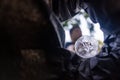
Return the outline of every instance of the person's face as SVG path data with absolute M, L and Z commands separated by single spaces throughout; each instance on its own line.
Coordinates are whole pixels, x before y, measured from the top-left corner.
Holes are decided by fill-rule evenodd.
M 71 36 L 72 42 L 75 43 L 78 38 L 82 36 L 81 30 L 78 28 L 76 28 L 72 31 Z

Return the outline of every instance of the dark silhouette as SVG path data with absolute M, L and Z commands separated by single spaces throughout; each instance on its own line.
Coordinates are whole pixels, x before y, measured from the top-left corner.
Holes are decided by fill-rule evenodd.
M 62 69 L 61 62 L 58 62 L 61 57 L 59 56 L 59 52 L 62 54 L 62 50 L 59 51 L 58 49 L 59 47 L 60 49 L 61 45 L 59 41 L 58 35 L 56 32 L 55 27 L 54 29 L 53 24 L 50 19 L 49 10 L 47 10 L 47 7 L 44 2 L 41 1 L 43 0 L 0 0 L 0 46 L 0 80 L 57 80 L 59 77 L 56 75 L 62 75 L 61 73 Z M 56 19 L 55 17 L 51 16 L 52 20 Z M 55 57 L 57 55 L 60 57 Z M 54 22 L 54 24 L 56 23 L 58 22 Z M 58 28 L 61 30 L 63 29 Z M 62 35 L 63 37 L 65 36 L 63 35 Z M 54 66 L 56 67 L 51 67 Z
M 59 3 L 59 5 L 55 5 L 54 0 L 51 0 L 54 2 L 50 5 L 48 1 L 49 7 L 42 1 L 44 0 L 0 0 L 0 47 L 0 80 L 120 80 L 120 44 L 120 34 L 119 29 L 120 31 L 119 25 L 120 17 L 119 12 L 120 14 L 120 0 L 65 0 L 59 0 L 55 2 Z M 61 27 L 60 22 L 59 20 L 63 21 L 71 17 L 76 14 L 79 7 L 82 7 L 90 16 L 94 23 L 95 22 L 99 22 L 101 26 L 102 31 L 103 30 L 107 37 L 105 41 L 105 45 L 102 49 L 99 55 L 83 61 L 80 57 L 76 55 L 71 53 L 63 48 L 64 44 L 64 32 Z M 51 8 L 56 13 L 54 14 L 51 10 Z M 51 5 L 56 7 L 52 8 Z M 58 18 L 54 15 L 57 14 Z M 57 10 L 59 10 L 58 14 Z M 64 11 L 61 10 L 63 9 Z

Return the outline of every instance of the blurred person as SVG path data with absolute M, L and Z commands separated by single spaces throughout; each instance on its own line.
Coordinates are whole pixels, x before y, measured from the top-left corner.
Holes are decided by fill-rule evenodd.
M 80 28 L 78 24 L 73 24 L 73 28 L 71 30 L 70 28 L 70 33 L 71 39 L 73 44 L 75 44 L 76 40 L 82 36 L 82 33 Z
M 82 35 L 81 29 L 80 28 L 78 24 L 73 24 L 73 26 L 70 30 L 69 33 L 70 31 L 71 42 L 67 42 L 65 48 L 73 52 L 75 52 L 75 48 L 74 45 L 77 39 L 81 37 Z
M 64 38 L 64 32 L 60 26 L 59 25 L 59 29 L 56 33 L 56 30 L 53 25 L 58 25 L 59 23 L 54 15 L 50 13 L 48 9 L 47 8 L 46 3 L 41 0 L 0 0 L 0 48 L 0 80 L 56 80 L 62 78 L 63 74 L 64 66 L 61 66 L 65 64 L 60 60 L 66 56 L 70 56 L 62 53 L 64 52 L 65 53 L 69 51 L 64 51 L 63 49 L 59 50 L 62 46 L 62 42 L 64 42 L 65 41 L 60 41 L 60 36 L 58 31 L 61 30 L 61 34 Z

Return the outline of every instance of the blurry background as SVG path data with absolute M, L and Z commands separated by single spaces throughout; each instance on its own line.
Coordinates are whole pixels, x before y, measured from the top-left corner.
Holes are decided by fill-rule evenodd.
M 84 35 L 88 35 L 93 37 L 98 40 L 100 48 L 103 44 L 104 39 L 104 35 L 100 28 L 100 26 L 97 22 L 96 24 L 91 21 L 89 17 L 85 12 L 84 10 L 81 10 L 79 14 L 78 14 L 72 18 L 66 21 L 62 22 L 62 24 L 64 27 L 66 38 L 65 39 L 65 43 L 66 43 L 65 47 L 66 49 L 69 45 L 74 44 L 70 47 L 70 50 L 73 51 L 75 50 L 71 50 L 71 47 L 75 48 L 74 47 L 75 40 L 79 38 L 80 36 Z M 76 29 L 73 27 L 79 27 L 80 30 L 74 30 L 74 31 L 73 33 L 73 28 Z

